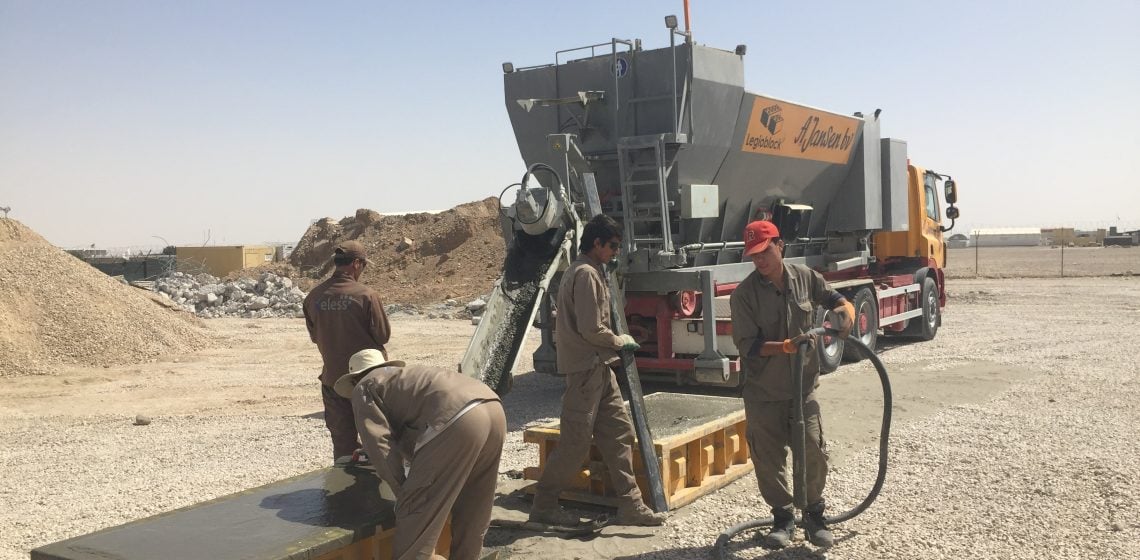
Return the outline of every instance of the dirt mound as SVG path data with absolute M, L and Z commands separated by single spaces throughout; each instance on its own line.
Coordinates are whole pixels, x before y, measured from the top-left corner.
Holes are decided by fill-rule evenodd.
M 384 216 L 372 210 L 359 209 L 354 216 L 338 220 L 326 218 L 315 223 L 306 231 L 288 260 L 303 275 L 315 279 L 327 276 L 331 269 L 330 257 L 335 244 L 347 240 L 361 241 L 368 249 L 370 259 L 374 264 L 365 270 L 362 281 L 378 291 L 386 303 L 423 304 L 452 299 L 472 298 L 488 293 L 499 276 L 506 251 L 500 231 L 498 199 L 489 198 L 480 201 L 464 204 L 440 213 L 417 213 L 394 216 Z
M 207 346 L 212 339 L 198 321 L 190 315 L 158 306 L 145 291 L 121 283 L 49 243 L 33 231 L 15 220 L 0 218 L 0 377 L 19 375 L 49 373 L 53 365 L 68 363 L 100 366 L 135 362 L 162 354 L 187 351 Z

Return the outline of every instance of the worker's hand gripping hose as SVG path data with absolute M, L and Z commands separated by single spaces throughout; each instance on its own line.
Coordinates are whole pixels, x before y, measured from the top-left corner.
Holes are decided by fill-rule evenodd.
M 879 461 L 877 477 L 871 490 L 864 500 L 853 508 L 838 515 L 825 518 L 828 524 L 840 523 L 853 518 L 867 509 L 877 497 L 884 483 L 887 469 L 889 436 L 892 404 L 892 395 L 888 374 L 880 358 L 857 337 L 848 336 L 844 341 L 858 349 L 863 356 L 869 359 L 877 371 L 883 391 L 883 409 L 879 445 Z M 794 399 L 794 416 L 796 424 L 793 433 L 793 475 L 795 503 L 802 511 L 805 505 L 804 493 L 806 488 L 804 482 L 805 470 L 805 441 L 803 411 L 803 397 Z M 726 558 L 728 544 L 736 535 L 747 530 L 772 525 L 774 519 L 770 517 L 746 522 L 728 528 L 720 534 L 714 546 L 713 557 L 719 559 Z M 802 395 L 802 366 L 804 355 L 810 346 L 810 341 L 806 338 L 801 341 L 793 363 L 793 394 Z M 816 337 L 824 335 L 838 336 L 839 332 L 833 329 L 817 328 L 808 332 Z

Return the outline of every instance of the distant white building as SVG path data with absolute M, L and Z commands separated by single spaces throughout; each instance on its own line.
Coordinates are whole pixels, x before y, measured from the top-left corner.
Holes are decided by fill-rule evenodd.
M 965 234 L 960 233 L 952 235 L 947 239 L 946 243 L 949 248 L 968 248 L 970 245 L 970 238 Z
M 1026 246 L 1038 246 L 1042 244 L 1042 231 L 1038 228 L 981 228 L 972 230 L 970 236 L 971 245 L 979 247 Z

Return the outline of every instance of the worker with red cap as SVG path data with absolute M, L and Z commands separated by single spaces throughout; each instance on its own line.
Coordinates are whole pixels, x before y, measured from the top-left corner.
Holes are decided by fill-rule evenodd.
M 738 285 L 730 299 L 733 340 L 739 351 L 746 380 L 743 389 L 747 426 L 747 439 L 761 495 L 773 512 L 773 527 L 763 538 L 763 544 L 771 548 L 781 548 L 788 545 L 794 535 L 795 519 L 793 500 L 785 475 L 787 455 L 793 423 L 793 399 L 802 398 L 806 431 L 806 490 L 807 504 L 803 524 L 808 540 L 816 546 L 827 547 L 833 543 L 833 537 L 825 522 L 823 493 L 828 470 L 828 456 L 822 430 L 820 408 L 813 390 L 818 386 L 819 364 L 815 336 L 806 333 L 813 328 L 813 313 L 817 305 L 832 310 L 838 318 L 838 327 L 844 339 L 853 326 L 854 309 L 844 296 L 832 289 L 818 272 L 802 265 L 786 263 L 783 258 L 784 242 L 776 226 L 768 221 L 753 221 L 744 230 L 745 254 L 756 269 Z M 802 365 L 803 394 L 793 395 L 793 355 L 804 340 L 810 344 Z
M 331 277 L 314 288 L 303 301 L 303 312 L 311 339 L 317 346 L 324 364 L 320 376 L 325 423 L 332 439 L 334 464 L 345 465 L 359 457 L 360 443 L 350 400 L 336 394 L 333 387 L 337 380 L 349 371 L 349 360 L 352 355 L 364 349 L 375 349 L 387 354 L 384 347 L 389 341 L 391 330 L 379 293 L 358 281 L 369 262 L 365 246 L 357 241 L 345 241 L 335 246 L 332 260 L 335 268 Z

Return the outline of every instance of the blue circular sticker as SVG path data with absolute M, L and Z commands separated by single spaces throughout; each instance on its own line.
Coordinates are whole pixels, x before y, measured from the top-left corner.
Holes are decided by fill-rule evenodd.
M 624 77 L 627 73 L 629 68 L 629 64 L 627 60 L 618 56 L 614 65 L 614 71 L 619 78 Z

